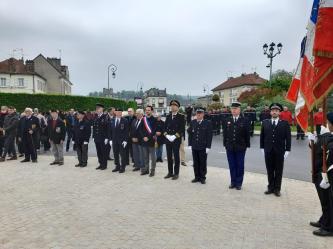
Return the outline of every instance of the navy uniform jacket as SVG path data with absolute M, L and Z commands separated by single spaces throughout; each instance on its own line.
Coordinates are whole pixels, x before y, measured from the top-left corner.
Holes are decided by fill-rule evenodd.
M 223 143 L 225 147 L 227 150 L 238 151 L 243 151 L 250 147 L 250 127 L 248 119 L 242 116 L 239 116 L 237 122 L 235 123 L 233 117 L 228 117 L 223 124 Z
M 142 146 L 146 146 L 151 147 L 155 146 L 155 138 L 157 125 L 157 121 L 155 117 L 151 116 L 152 117 L 147 118 L 147 120 L 150 126 L 150 128 L 152 132 L 150 133 L 149 134 L 148 130 L 145 125 L 144 118 L 142 120 L 142 124 L 139 131 L 142 138 L 142 142 Z M 149 138 L 148 139 L 148 141 L 146 143 L 143 139 L 145 137 Z
M 207 120 L 202 120 L 200 124 L 197 120 L 192 120 L 188 129 L 188 145 L 193 147 L 192 148 L 192 149 L 197 150 L 204 150 L 207 148 L 211 148 L 212 138 L 212 125 L 211 121 Z
M 89 142 L 89 141 L 91 134 L 91 126 L 89 121 L 84 119 L 82 121 L 78 121 L 75 125 L 74 127 L 75 141 L 76 144 L 81 144 L 85 142 Z
M 126 119 L 122 117 L 119 119 L 119 123 L 116 128 L 116 118 L 112 119 L 111 123 L 108 126 L 108 138 L 114 143 L 120 144 L 124 142 L 124 141 L 128 142 L 129 138 L 129 125 L 127 119 Z
M 108 138 L 108 125 L 107 116 L 106 114 L 102 114 L 100 117 L 96 116 L 96 117 L 93 121 L 93 138 L 96 143 L 104 142 L 104 140 Z
M 49 119 L 48 122 L 48 129 L 49 139 L 55 144 L 60 144 L 61 139 L 63 141 L 65 140 L 66 132 L 65 123 L 59 118 L 55 121 L 56 123 L 54 128 L 53 125 L 53 119 Z
M 176 138 L 173 143 L 179 142 L 180 143 L 181 143 L 181 139 L 184 135 L 185 131 L 185 116 L 179 113 L 176 114 L 175 117 L 172 118 L 172 113 L 170 113 L 166 118 L 165 125 L 164 136 L 169 135 L 174 135 L 177 137 Z M 168 144 L 173 144 L 167 139 L 165 139 L 167 145 Z
M 290 151 L 291 149 L 291 133 L 290 126 L 287 121 L 286 121 L 279 119 L 277 124 L 275 128 L 273 128 L 272 121 L 271 119 L 267 119 L 262 122 L 262 124 L 260 138 L 260 148 L 266 150 L 264 151 L 270 153 L 273 149 L 276 153 L 283 153 L 286 151 Z

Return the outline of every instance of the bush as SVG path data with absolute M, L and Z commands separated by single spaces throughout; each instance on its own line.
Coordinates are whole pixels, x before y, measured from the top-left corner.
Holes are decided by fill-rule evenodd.
M 95 103 L 101 103 L 107 107 L 130 108 L 128 107 L 136 108 L 136 103 L 132 101 L 127 102 L 122 100 L 106 98 L 98 97 L 89 97 L 83 96 L 63 95 L 39 94 L 12 93 L 0 93 L 0 105 L 10 105 L 15 107 L 19 111 L 23 111 L 26 107 L 37 108 L 41 111 L 48 111 L 51 109 L 56 109 L 64 111 L 73 108 L 77 110 L 81 110 L 90 111 L 95 110 Z

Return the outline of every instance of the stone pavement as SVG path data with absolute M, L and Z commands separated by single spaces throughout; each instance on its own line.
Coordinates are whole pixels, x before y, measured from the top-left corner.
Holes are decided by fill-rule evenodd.
M 190 249 L 205 248 L 283 249 L 287 248 L 308 249 L 333 248 L 333 238 L 319 238 L 312 235 L 313 228 L 308 225 L 310 220 L 316 220 L 320 212 L 319 202 L 311 183 L 287 179 L 283 181 L 282 197 L 265 196 L 266 176 L 260 174 L 246 173 L 243 191 L 228 190 L 229 179 L 228 170 L 210 167 L 206 185 L 189 183 L 193 176 L 192 167 L 181 167 L 180 180 L 176 181 L 162 179 L 167 170 L 165 164 L 158 164 L 156 177 L 152 178 L 127 170 L 125 174 L 112 173 L 110 163 L 107 171 L 96 171 L 96 158 L 90 158 L 88 168 L 74 168 L 76 161 L 74 157 L 66 157 L 64 166 L 48 166 L 53 158 L 40 155 L 38 164 L 13 162 L 0 163 L 0 249 L 76 248 L 80 249 L 89 248 L 97 249 L 112 248 L 186 248 Z

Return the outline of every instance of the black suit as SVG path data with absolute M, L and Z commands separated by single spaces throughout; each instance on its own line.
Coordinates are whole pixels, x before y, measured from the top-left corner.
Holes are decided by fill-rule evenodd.
M 284 159 L 284 155 L 286 151 L 290 151 L 291 147 L 291 133 L 290 126 L 287 121 L 282 120 L 278 120 L 277 124 L 273 125 L 272 119 L 265 119 L 262 123 L 260 138 L 260 148 L 264 149 L 265 157 L 265 161 L 267 170 L 268 178 L 268 190 L 273 191 L 280 191 L 281 187 L 282 178 L 283 172 Z
M 60 144 L 60 142 L 65 140 L 66 132 L 66 130 L 64 122 L 59 118 L 55 121 L 55 125 L 53 127 L 53 119 L 50 119 L 48 122 L 48 135 L 50 140 L 55 144 Z
M 27 160 L 37 160 L 37 153 L 36 149 L 37 137 L 37 131 L 39 128 L 39 120 L 36 116 L 32 116 L 28 118 L 26 117 L 22 117 L 18 128 L 18 135 L 22 142 L 24 148 L 25 158 Z M 28 132 L 30 131 L 34 132 L 31 134 Z
M 105 113 L 101 115 L 96 117 L 93 122 L 93 137 L 96 147 L 97 154 L 99 163 L 101 168 L 103 169 L 107 168 L 107 152 L 106 148 L 105 139 L 108 139 L 108 124 L 107 119 Z
M 118 119 L 115 117 L 109 125 L 108 132 L 108 136 L 111 141 L 112 139 L 112 144 L 113 148 L 115 164 L 116 165 L 116 169 L 120 170 L 124 170 L 126 166 L 126 148 L 128 145 L 124 148 L 123 143 L 124 142 L 128 143 L 129 135 L 129 127 L 127 119 L 123 118 L 124 117 L 119 118 L 118 124 L 117 121 Z M 120 155 L 121 161 L 121 163 L 119 159 L 119 155 Z
M 169 175 L 179 175 L 180 159 L 179 152 L 180 148 L 181 140 L 184 135 L 185 131 L 185 119 L 184 115 L 178 113 L 173 117 L 172 113 L 167 116 L 165 123 L 165 127 L 164 136 L 171 135 L 175 135 L 176 139 L 172 142 L 171 142 L 167 139 L 165 139 L 166 143 L 167 156 L 168 160 L 168 171 Z M 175 162 L 173 167 L 173 157 Z
M 134 162 L 133 157 L 132 142 L 130 138 L 128 141 L 128 146 L 126 146 L 126 165 L 129 165 L 130 158 L 130 156 L 133 163 L 133 160 Z M 136 117 L 134 116 L 126 116 L 125 119 L 127 119 L 129 127 L 129 134 L 132 128 L 132 123 L 135 123 L 136 121 Z
M 206 148 L 211 149 L 212 137 L 213 134 L 211 121 L 207 120 L 202 120 L 200 123 L 196 120 L 191 120 L 188 130 L 188 145 L 192 147 L 192 152 L 194 171 L 195 179 L 200 181 L 206 179 L 207 169 L 207 157 Z

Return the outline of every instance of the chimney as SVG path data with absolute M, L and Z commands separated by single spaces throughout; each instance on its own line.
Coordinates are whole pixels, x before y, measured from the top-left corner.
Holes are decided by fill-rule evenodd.
M 32 73 L 34 73 L 35 72 L 34 67 L 34 61 L 32 60 L 26 60 L 25 65 L 26 63 L 26 71 Z

